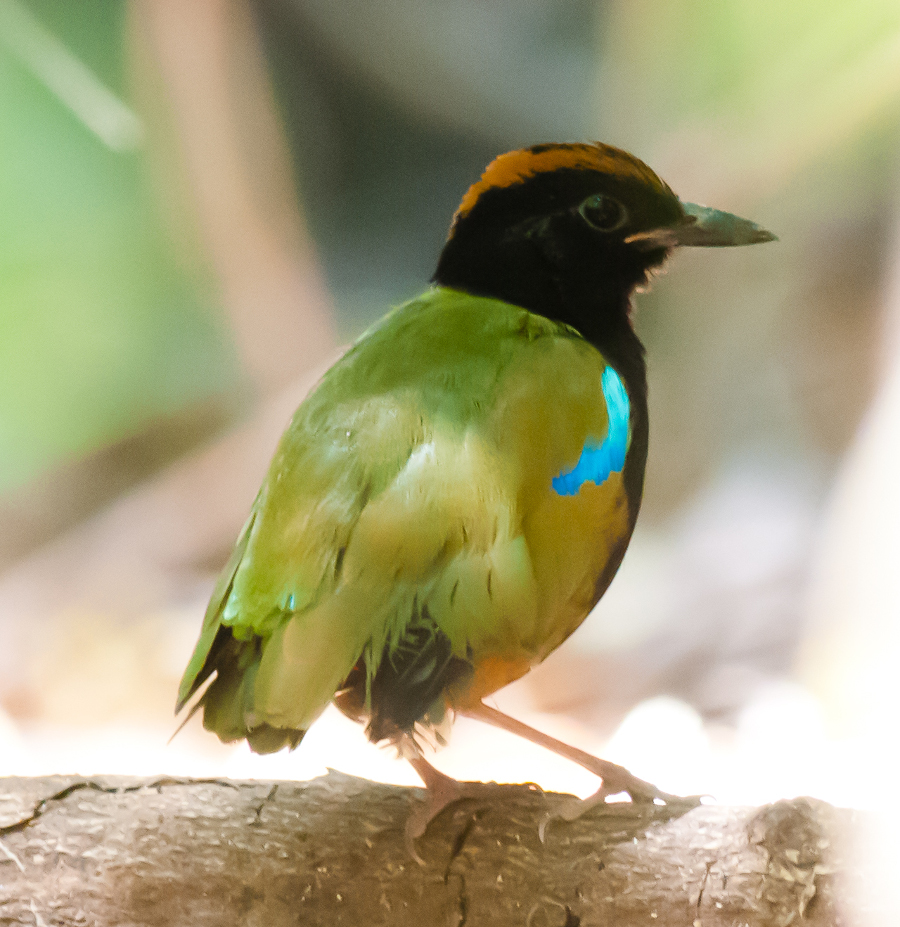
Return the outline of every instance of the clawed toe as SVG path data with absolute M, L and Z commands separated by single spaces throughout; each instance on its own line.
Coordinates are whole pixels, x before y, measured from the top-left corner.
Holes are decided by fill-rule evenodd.
M 406 823 L 405 832 L 406 845 L 413 858 L 423 866 L 424 862 L 416 850 L 416 841 L 425 834 L 430 824 L 450 805 L 463 800 L 485 801 L 487 792 L 492 784 L 477 782 L 462 782 L 446 777 L 427 786 L 425 800 L 415 806 L 411 811 Z
M 407 752 L 406 757 L 426 786 L 425 800 L 412 809 L 406 823 L 405 832 L 406 845 L 412 855 L 420 864 L 425 865 L 416 848 L 416 841 L 424 834 L 433 820 L 448 806 L 463 799 L 478 799 L 483 798 L 486 785 L 479 782 L 460 782 L 442 773 L 426 761 L 410 739 L 402 743 Z
M 592 795 L 584 799 L 574 798 L 561 804 L 558 808 L 546 815 L 539 825 L 539 839 L 544 843 L 547 828 L 552 821 L 557 820 L 572 822 L 578 819 L 599 805 L 607 803 L 607 799 L 618 794 L 628 794 L 632 804 L 639 805 L 653 804 L 686 811 L 701 804 L 702 796 L 680 796 L 664 792 L 651 784 L 634 776 L 626 770 L 622 769 L 627 780 L 616 776 L 604 781 L 603 785 Z

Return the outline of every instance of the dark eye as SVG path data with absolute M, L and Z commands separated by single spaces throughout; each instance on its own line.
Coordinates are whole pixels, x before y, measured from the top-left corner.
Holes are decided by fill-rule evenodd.
M 580 215 L 593 227 L 604 232 L 611 232 L 623 226 L 627 220 L 627 214 L 625 208 L 618 200 L 603 194 L 595 194 L 584 201 L 579 208 Z

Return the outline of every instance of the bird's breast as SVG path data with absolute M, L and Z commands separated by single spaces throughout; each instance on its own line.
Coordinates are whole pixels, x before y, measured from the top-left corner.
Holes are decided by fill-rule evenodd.
M 526 582 L 522 583 L 496 554 L 491 563 L 495 594 L 484 599 L 482 610 L 472 616 L 470 628 L 477 623 L 477 631 L 467 636 L 474 673 L 463 689 L 451 695 L 451 703 L 460 708 L 499 689 L 541 661 L 580 625 L 604 591 L 621 562 L 634 522 L 624 478 L 630 443 L 630 408 L 627 392 L 615 371 L 607 366 L 601 379 L 602 389 L 565 404 L 532 405 L 519 417 L 518 435 L 528 434 L 528 447 L 515 455 L 522 467 L 517 512 L 508 522 L 523 552 L 508 562 L 528 565 Z M 495 595 L 503 585 L 504 575 L 509 586 L 518 590 L 517 597 Z M 599 418 L 584 413 L 594 405 L 600 404 Z M 505 540 L 498 537 L 496 545 L 499 552 Z M 520 568 L 516 576 L 526 576 Z
M 561 643 L 585 618 L 600 596 L 620 563 L 630 536 L 632 523 L 622 472 L 611 472 L 602 483 L 585 482 L 575 494 L 561 495 L 551 488 L 531 511 L 522 526 L 530 551 L 539 599 L 538 612 L 543 616 L 539 633 L 542 639 L 539 654 L 540 660 Z

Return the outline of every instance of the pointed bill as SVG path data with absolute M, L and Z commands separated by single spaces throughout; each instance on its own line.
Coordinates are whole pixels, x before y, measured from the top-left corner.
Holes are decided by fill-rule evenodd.
M 686 217 L 683 223 L 638 233 L 628 238 L 628 242 L 647 250 L 659 247 L 696 246 L 716 247 L 741 246 L 777 240 L 777 236 L 753 222 L 729 213 L 697 204 L 681 202 Z
M 774 234 L 753 222 L 729 213 L 693 203 L 682 203 L 685 214 L 695 220 L 683 226 L 678 230 L 676 244 L 684 246 L 740 246 L 778 240 Z

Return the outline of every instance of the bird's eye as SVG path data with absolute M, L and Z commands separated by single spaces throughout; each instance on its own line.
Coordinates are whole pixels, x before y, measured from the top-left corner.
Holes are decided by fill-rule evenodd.
M 584 201 L 579 208 L 580 214 L 590 225 L 599 230 L 606 232 L 614 231 L 622 227 L 627 222 L 627 213 L 624 206 L 617 200 L 604 194 L 595 194 Z

